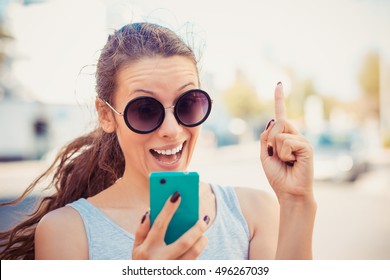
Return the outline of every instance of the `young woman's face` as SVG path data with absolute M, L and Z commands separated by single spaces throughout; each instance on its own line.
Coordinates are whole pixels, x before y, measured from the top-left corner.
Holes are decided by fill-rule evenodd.
M 191 158 L 200 130 L 200 126 L 191 128 L 180 125 L 174 117 L 173 108 L 165 109 L 165 119 L 159 128 L 149 134 L 139 134 L 132 131 L 127 127 L 122 116 L 115 115 L 116 125 L 116 131 L 126 162 L 126 172 L 134 176 L 148 177 L 151 171 L 181 171 L 186 170 Z M 189 58 L 178 56 L 165 58 L 159 57 L 145 58 L 120 70 L 116 76 L 117 88 L 115 93 L 113 105 L 118 111 L 123 112 L 127 103 L 135 98 L 143 96 L 153 97 L 162 103 L 165 108 L 172 106 L 180 95 L 189 90 L 199 88 L 196 66 Z

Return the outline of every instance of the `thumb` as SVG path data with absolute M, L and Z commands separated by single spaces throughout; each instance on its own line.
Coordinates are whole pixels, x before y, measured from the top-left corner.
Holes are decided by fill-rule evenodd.
M 142 244 L 146 238 L 148 234 L 150 227 L 149 211 L 147 211 L 143 216 L 139 225 L 135 233 L 134 247 L 136 247 Z

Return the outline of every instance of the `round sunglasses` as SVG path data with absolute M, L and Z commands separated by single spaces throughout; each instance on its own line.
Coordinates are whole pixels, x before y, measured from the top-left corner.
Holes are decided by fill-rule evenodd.
M 209 95 L 205 91 L 198 89 L 193 89 L 184 93 L 179 97 L 174 105 L 168 107 L 164 107 L 163 104 L 154 98 L 146 96 L 138 97 L 128 102 L 123 113 L 119 112 L 106 101 L 104 101 L 107 106 L 112 109 L 115 113 L 124 117 L 124 120 L 129 129 L 136 133 L 143 134 L 150 133 L 159 128 L 163 122 L 165 117 L 165 110 L 173 108 L 175 117 L 178 123 L 187 127 L 194 127 L 203 123 L 208 117 L 211 111 L 212 101 Z

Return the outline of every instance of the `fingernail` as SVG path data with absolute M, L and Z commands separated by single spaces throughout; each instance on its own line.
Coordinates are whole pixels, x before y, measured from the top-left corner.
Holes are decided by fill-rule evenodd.
M 269 128 L 269 127 L 274 121 L 274 119 L 271 119 L 266 126 L 265 131 Z
M 141 220 L 141 224 L 143 224 L 146 219 L 147 215 L 148 215 L 148 211 L 146 212 L 145 213 L 142 218 Z
M 295 160 L 291 160 L 293 161 L 287 161 L 286 163 L 287 165 L 292 167 L 293 165 L 294 167 Z
M 172 196 L 170 199 L 171 204 L 172 203 L 175 203 L 179 198 L 180 197 L 180 193 L 176 191 Z
M 276 84 L 278 85 L 282 85 L 282 82 L 280 81 Z
M 207 224 L 209 224 L 210 220 L 209 216 L 207 215 L 205 215 L 203 219 L 203 221 Z
M 267 149 L 268 154 L 270 157 L 273 156 L 273 147 L 269 145 L 268 144 Z

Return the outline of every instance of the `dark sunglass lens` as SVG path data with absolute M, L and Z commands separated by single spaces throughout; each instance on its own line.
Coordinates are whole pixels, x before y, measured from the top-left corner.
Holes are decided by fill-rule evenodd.
M 162 123 L 164 115 L 164 109 L 161 103 L 156 100 L 152 98 L 146 97 L 141 97 L 130 102 L 126 110 L 126 122 L 129 127 L 138 132 L 143 133 L 151 132 L 155 129 Z
M 176 112 L 177 116 L 182 124 L 188 126 L 195 126 L 200 124 L 206 120 L 210 112 L 211 106 L 211 100 L 205 92 L 201 91 L 192 91 L 187 93 L 181 97 L 178 101 L 176 105 Z

